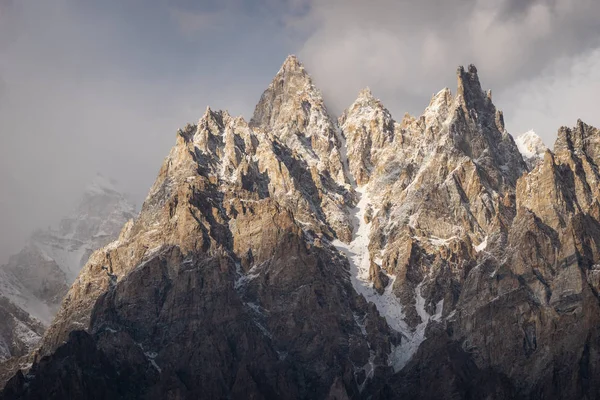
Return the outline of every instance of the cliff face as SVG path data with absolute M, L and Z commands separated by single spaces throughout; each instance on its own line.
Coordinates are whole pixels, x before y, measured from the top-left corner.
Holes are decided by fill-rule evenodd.
M 543 162 L 526 165 L 489 93 L 482 90 L 475 66 L 457 70 L 458 90 L 455 96 L 447 88 L 436 94 L 422 116 L 397 122 L 369 90 L 364 90 L 336 122 L 329 117 L 320 94 L 302 65 L 291 55 L 262 96 L 250 123 L 209 108 L 197 124 L 182 128 L 137 218 L 124 226 L 118 240 L 93 253 L 71 287 L 28 372 L 12 377 L 1 398 L 33 398 L 45 392 L 58 399 L 72 393 L 94 398 L 98 386 L 115 398 L 375 398 L 594 398 L 598 396 L 600 212 L 599 193 L 600 132 L 580 121 L 574 129 L 560 128 L 554 153 L 546 151 Z

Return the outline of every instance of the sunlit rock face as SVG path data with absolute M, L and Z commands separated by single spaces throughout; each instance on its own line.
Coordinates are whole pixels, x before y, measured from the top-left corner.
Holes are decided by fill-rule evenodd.
M 553 152 L 539 147 L 533 139 L 515 141 L 505 128 L 503 113 L 493 105 L 491 91 L 483 92 L 476 67 L 458 68 L 456 95 L 446 88 L 435 94 L 422 116 L 395 120 L 382 103 L 366 88 L 337 120 L 331 117 L 304 66 L 290 55 L 260 99 L 251 122 L 208 108 L 198 123 L 181 128 L 138 217 L 124 225 L 118 239 L 92 254 L 65 297 L 59 312 L 30 361 L 35 361 L 26 374 L 18 373 L 8 383 L 2 398 L 33 397 L 52 388 L 58 399 L 68 387 L 85 397 L 99 387 L 113 398 L 398 399 L 433 399 L 596 398 L 599 394 L 598 371 L 600 260 L 599 131 L 579 121 L 575 128 L 561 128 Z M 536 155 L 537 161 L 522 157 L 523 148 Z

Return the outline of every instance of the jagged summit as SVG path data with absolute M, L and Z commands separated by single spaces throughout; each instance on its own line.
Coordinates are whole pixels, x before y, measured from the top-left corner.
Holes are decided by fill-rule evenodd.
M 362 139 L 357 142 L 346 136 L 348 132 L 339 137 L 319 90 L 315 87 L 309 74 L 296 56 L 290 55 L 286 59 L 272 81 L 259 100 L 249 124 L 250 128 L 258 128 L 275 136 L 311 165 L 316 165 L 320 171 L 328 170 L 337 182 L 349 182 L 354 178 L 345 173 L 341 153 L 345 141 L 360 143 L 360 148 L 348 147 L 349 154 L 355 151 L 362 153 L 372 150 L 378 152 L 377 147 L 370 149 L 373 145 L 380 146 L 396 137 L 393 118 L 380 100 L 376 99 L 368 86 L 360 91 L 355 101 L 337 121 L 340 127 L 348 123 L 356 123 L 358 118 L 369 120 L 378 113 L 382 114 L 381 127 L 388 132 L 371 139 L 372 132 L 362 131 Z M 502 112 L 496 109 L 491 100 L 491 91 L 482 91 L 477 69 L 473 64 L 466 68 L 460 66 L 457 71 L 458 87 L 456 98 L 447 87 L 433 95 L 430 103 L 421 118 L 430 131 L 426 136 L 432 136 L 422 140 L 437 143 L 445 137 L 445 133 L 450 133 L 456 145 L 471 158 L 492 157 L 494 164 L 506 166 L 499 174 L 507 173 L 513 183 L 524 169 L 523 165 L 507 170 L 506 165 L 516 165 L 510 158 L 519 158 L 519 154 L 505 130 Z M 222 112 L 214 112 L 208 108 L 198 127 L 196 139 L 202 149 L 207 149 L 215 135 L 223 130 Z M 472 126 L 470 134 L 453 135 L 457 130 L 451 126 L 464 119 Z M 402 126 L 407 126 L 419 120 L 413 118 L 403 119 Z M 365 165 L 360 173 L 364 184 L 369 167 Z M 364 163 L 352 155 L 350 163 Z M 480 126 L 498 128 L 480 130 Z M 462 115 L 457 114 L 459 107 L 464 111 Z M 507 142 L 499 147 L 499 142 Z
M 207 105 L 207 106 L 203 115 L 201 118 L 202 119 L 206 118 L 207 117 L 213 113 L 213 111 L 210 105 Z
M 458 92 L 459 94 L 463 94 L 464 89 L 479 89 L 481 92 L 481 85 L 479 80 L 478 71 L 475 65 L 470 64 L 466 71 L 463 65 L 457 68 Z
M 304 66 L 303 65 L 300 61 L 296 55 L 291 54 L 287 56 L 278 73 L 279 74 L 286 72 L 305 72 Z
M 449 87 L 445 87 L 436 93 L 432 94 L 431 101 L 430 99 L 430 104 L 434 102 L 435 99 L 442 97 L 449 98 L 453 98 L 452 92 L 450 88 Z
M 348 180 L 344 174 L 340 151 L 341 143 L 335 132 L 333 121 L 329 115 L 320 91 L 316 88 L 308 74 L 295 56 L 289 56 L 269 86 L 262 95 L 256 107 L 249 125 L 269 131 L 295 152 L 301 154 L 305 162 L 315 166 L 321 171 L 327 170 L 333 179 L 342 184 Z
M 600 353 L 600 227 L 598 130 L 583 124 L 561 130 L 557 154 L 547 151 L 542 164 L 530 173 L 492 100 L 491 92 L 483 92 L 476 67 L 459 68 L 457 95 L 446 88 L 435 94 L 422 116 L 397 123 L 379 100 L 365 89 L 334 124 L 317 89 L 297 58 L 289 57 L 261 97 L 251 123 L 208 108 L 198 123 L 181 129 L 137 218 L 125 224 L 118 239 L 92 254 L 47 333 L 36 362 L 28 373 L 16 375 L 9 386 L 16 399 L 23 393 L 43 394 L 45 381 L 56 381 L 57 397 L 76 384 L 85 398 L 95 388 L 88 379 L 136 398 L 350 398 L 354 399 L 453 398 L 596 398 L 600 392 L 600 368 L 594 357 Z M 91 354 L 103 363 L 94 367 L 77 356 Z
M 189 132 L 186 136 L 187 140 L 192 140 L 198 149 L 206 153 L 210 152 L 214 152 L 222 141 L 221 137 L 225 124 L 225 120 L 230 117 L 227 111 L 214 111 L 208 106 L 205 112 L 197 124 L 195 132 Z
M 496 111 L 491 100 L 491 91 L 485 92 L 482 89 L 477 69 L 472 63 L 466 71 L 461 65 L 457 70 L 457 100 L 462 104 L 468 114 L 473 113 L 469 110 L 487 110 L 493 113 Z
M 575 127 L 571 128 L 562 126 L 559 130 L 556 141 L 554 145 L 554 152 L 558 154 L 566 152 L 574 152 L 576 155 L 581 156 L 595 157 L 600 155 L 600 131 L 596 128 L 585 123 L 580 119 L 578 119 Z
M 387 114 L 390 114 L 386 107 L 383 104 L 380 99 L 376 98 L 369 87 L 366 87 L 358 92 L 357 98 L 354 101 L 342 114 L 338 120 L 338 122 L 346 119 L 350 114 L 363 113 L 367 113 L 376 111 L 383 112 Z
M 365 87 L 359 91 L 357 97 L 353 103 L 348 109 L 349 110 L 357 106 L 358 105 L 362 107 L 371 107 L 379 109 L 389 113 L 379 98 L 375 97 L 370 87 Z
M 390 145 L 394 138 L 395 122 L 390 113 L 384 106 L 381 101 L 373 96 L 371 90 L 367 87 L 359 92 L 357 99 L 344 112 L 337 121 L 346 143 L 345 151 L 351 180 L 361 185 L 367 184 L 377 162 L 378 155 L 383 148 Z
M 358 95 L 358 99 L 374 100 L 375 98 L 373 95 L 371 90 L 370 87 L 366 87 L 361 90 L 360 91 Z
M 296 105 L 294 101 L 308 102 L 304 104 L 316 105 L 324 108 L 323 102 L 320 91 L 314 86 L 311 78 L 303 66 L 295 56 L 289 55 L 286 59 L 269 86 L 262 95 L 258 103 L 255 108 L 254 114 L 250 122 L 250 126 L 270 126 L 278 123 L 281 115 L 294 111 Z M 309 106 L 304 106 L 305 111 L 310 113 L 310 109 L 306 109 Z
M 532 130 L 530 130 L 517 137 L 515 141 L 519 150 L 528 166 L 530 170 L 543 161 L 544 155 L 548 149 L 539 136 Z
M 228 112 L 223 110 L 214 110 L 209 106 L 208 105 L 202 117 L 199 120 L 199 122 L 210 120 L 222 120 L 222 115 L 224 114 L 228 115 Z
M 505 130 L 503 112 L 496 109 L 492 101 L 492 93 L 491 89 L 486 92 L 483 91 L 480 81 L 477 69 L 472 63 L 465 72 L 464 66 L 460 66 L 457 70 L 457 102 L 463 107 L 466 117 L 473 120 L 475 123 L 484 124 L 494 123 L 502 134 Z
M 450 114 L 454 105 L 454 98 L 450 89 L 446 87 L 435 94 L 432 97 L 429 104 L 425 110 L 423 116 L 427 125 L 431 126 L 435 125 L 435 121 L 445 121 Z

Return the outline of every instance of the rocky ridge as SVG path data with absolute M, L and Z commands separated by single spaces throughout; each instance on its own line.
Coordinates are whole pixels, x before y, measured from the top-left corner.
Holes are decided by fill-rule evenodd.
M 55 320 L 46 333 L 28 374 L 15 374 L 0 397 L 9 399 L 49 392 L 54 399 L 74 392 L 93 398 L 92 384 L 116 398 L 338 398 L 595 398 L 599 395 L 598 368 L 600 209 L 598 194 L 600 131 L 579 121 L 574 129 L 560 128 L 554 152 L 546 151 L 539 165 L 526 164 L 515 142 L 504 126 L 503 114 L 493 105 L 491 92 L 483 92 L 475 66 L 457 69 L 457 94 L 445 89 L 436 94 L 420 118 L 407 115 L 398 123 L 369 90 L 364 90 L 336 122 L 329 117 L 321 96 L 298 59 L 290 55 L 261 98 L 250 123 L 221 111 L 207 110 L 198 123 L 181 129 L 137 218 L 125 224 L 118 240 L 93 253 L 70 289 Z M 92 354 L 100 362 L 93 364 L 84 354 Z

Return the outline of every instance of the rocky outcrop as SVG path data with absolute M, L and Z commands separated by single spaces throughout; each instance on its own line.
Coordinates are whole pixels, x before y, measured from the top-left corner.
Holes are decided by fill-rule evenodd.
M 598 338 L 598 297 L 592 280 L 598 258 L 598 220 L 594 205 L 597 200 L 589 189 L 597 177 L 590 165 L 589 176 L 581 170 L 580 159 L 592 160 L 594 156 L 581 145 L 564 146 L 575 132 L 581 142 L 593 142 L 598 132 L 580 123 L 575 129 L 561 128 L 555 145 L 556 155 L 546 151 L 543 162 L 518 181 L 516 188 L 517 213 L 509 232 L 506 245 L 494 249 L 471 273 L 462 292 L 458 309 L 467 314 L 458 318 L 452 334 L 467 343 L 479 367 L 492 368 L 509 377 L 521 395 L 536 398 L 596 398 L 599 392 L 598 382 L 587 377 L 598 373 L 597 343 L 592 338 Z M 515 311 L 509 316 L 506 311 L 507 307 Z M 507 254 L 504 246 L 511 250 Z
M 374 167 L 380 163 L 379 156 L 385 148 L 393 142 L 395 133 L 395 122 L 388 111 L 379 100 L 374 97 L 370 90 L 367 88 L 360 92 L 357 99 L 344 113 L 339 119 L 339 123 L 347 148 L 347 159 L 350 176 L 360 185 L 367 184 Z
M 527 165 L 504 125 L 503 114 L 493 105 L 491 92 L 483 92 L 475 66 L 457 69 L 457 95 L 446 89 L 434 95 L 423 115 L 396 121 L 371 92 L 365 89 L 336 123 L 328 115 L 322 98 L 296 57 L 289 57 L 261 98 L 251 122 L 209 108 L 197 124 L 182 128 L 137 218 L 124 226 L 118 240 L 93 253 L 70 289 L 29 370 L 13 377 L 0 398 L 34 397 L 47 386 L 58 399 L 66 386 L 84 397 L 91 386 L 98 385 L 112 398 L 407 398 L 432 399 L 597 398 L 600 394 L 598 366 L 600 260 L 600 205 L 598 201 L 599 131 L 579 121 L 575 129 L 561 128 L 554 152 L 545 151 L 543 162 Z M 99 360 L 95 365 L 79 353 L 86 351 Z
M 311 166 L 316 165 L 320 173 L 328 175 L 335 181 L 341 184 L 345 183 L 346 178 L 343 172 L 342 157 L 340 153 L 340 139 L 335 132 L 335 127 L 328 113 L 321 95 L 312 82 L 311 78 L 295 56 L 289 56 L 261 98 L 255 109 L 253 117 L 250 123 L 252 127 L 268 130 L 285 144 L 291 151 L 301 154 L 303 159 Z
M 344 169 L 346 164 L 343 158 L 343 137 L 337 134 L 335 125 L 328 113 L 319 90 L 313 85 L 312 80 L 302 65 L 295 56 L 289 56 L 257 104 L 249 126 L 259 134 L 264 132 L 273 138 L 272 150 L 277 161 L 285 165 L 292 182 L 284 187 L 296 186 L 297 190 L 303 197 L 301 207 L 307 209 L 300 217 L 314 220 L 311 216 L 318 213 L 318 220 L 324 221 L 333 232 L 328 236 L 333 237 L 333 233 L 347 242 L 352 238 L 344 206 L 348 201 L 348 178 Z M 281 188 L 280 181 L 272 178 L 273 186 Z

